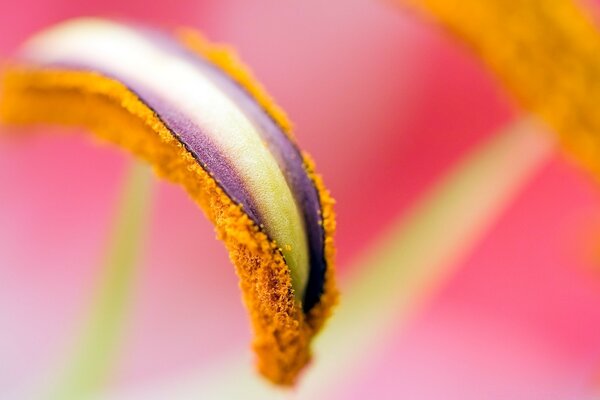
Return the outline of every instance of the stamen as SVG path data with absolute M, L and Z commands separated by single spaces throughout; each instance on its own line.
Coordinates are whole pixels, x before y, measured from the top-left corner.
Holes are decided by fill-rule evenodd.
M 173 46 L 155 38 L 142 29 L 95 19 L 84 19 L 66 23 L 37 35 L 24 47 L 23 56 L 5 70 L 0 115 L 5 123 L 17 125 L 47 123 L 86 127 L 97 136 L 124 149 L 151 164 L 159 175 L 183 186 L 214 224 L 218 238 L 223 241 L 239 276 L 244 302 L 249 311 L 255 337 L 253 342 L 260 372 L 275 383 L 290 385 L 310 358 L 310 341 L 323 324 L 337 298 L 334 277 L 333 233 L 335 225 L 331 199 L 307 155 L 300 153 L 288 132 L 289 126 L 282 113 L 232 56 L 223 56 L 218 63 L 202 54 L 225 54 L 222 49 L 211 51 L 208 42 L 201 42 L 206 52 L 172 51 Z

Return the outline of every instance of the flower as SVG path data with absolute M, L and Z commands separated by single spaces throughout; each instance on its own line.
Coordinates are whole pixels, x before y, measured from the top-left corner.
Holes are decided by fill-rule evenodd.
M 421 207 L 422 200 L 431 200 L 438 191 L 430 191 L 469 154 L 505 141 L 488 140 L 506 129 L 509 139 L 520 113 L 471 53 L 414 16 L 375 1 L 268 4 L 238 1 L 153 3 L 119 2 L 87 3 L 24 2 L 14 10 L 12 4 L 1 4 L 7 33 L 0 38 L 4 56 L 38 28 L 73 15 L 111 15 L 198 27 L 211 38 L 233 44 L 292 117 L 299 142 L 313 154 L 337 201 L 341 297 L 340 314 L 345 304 L 367 305 L 366 299 L 350 296 L 352 276 L 367 273 L 386 257 L 376 249 L 383 232 L 406 226 L 415 209 L 446 211 L 450 207 Z M 560 156 L 540 157 L 514 184 L 514 189 L 493 208 L 495 217 L 471 234 L 459 257 L 442 264 L 424 294 L 407 280 L 386 282 L 386 290 L 395 284 L 404 301 L 386 303 L 385 322 L 360 353 L 350 329 L 323 344 L 351 343 L 343 352 L 337 347 L 316 347 L 315 360 L 295 391 L 301 399 L 308 382 L 320 397 L 348 399 L 376 394 L 383 398 L 590 397 L 597 368 L 598 290 L 592 260 L 582 260 L 574 247 L 582 226 L 589 227 L 598 211 L 595 190 L 585 177 Z M 107 148 L 100 150 L 75 137 L 45 136 L 28 138 L 25 146 L 1 138 L 0 177 L 4 193 L 0 212 L 0 297 L 1 335 L 0 352 L 11 368 L 0 375 L 7 398 L 18 388 L 30 389 L 70 353 L 78 316 L 89 313 L 88 294 L 97 281 L 94 265 L 101 248 L 125 158 Z M 208 397 L 209 387 L 221 393 L 238 388 L 252 394 L 240 376 L 251 371 L 243 355 L 250 337 L 233 275 L 225 253 L 212 238 L 212 230 L 180 191 L 159 183 L 148 234 L 137 270 L 121 346 L 112 360 L 103 398 L 121 398 L 142 392 L 146 398 Z M 459 237 L 457 222 L 439 227 L 441 234 L 407 248 L 437 254 L 437 246 Z M 482 183 L 476 191 L 445 192 L 470 211 L 498 184 Z M 509 170 L 524 155 L 516 150 L 496 153 L 500 171 Z M 397 272 L 423 271 L 418 263 L 397 264 L 388 259 Z M 254 377 L 252 388 L 265 393 L 264 385 Z M 322 376 L 324 363 L 336 367 Z M 370 331 L 362 320 L 351 325 Z

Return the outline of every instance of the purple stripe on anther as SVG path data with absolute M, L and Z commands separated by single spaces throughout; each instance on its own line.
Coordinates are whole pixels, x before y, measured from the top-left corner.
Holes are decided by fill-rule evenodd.
M 50 67 L 79 71 L 93 72 L 122 83 L 156 114 L 169 130 L 211 176 L 234 202 L 241 205 L 248 216 L 259 226 L 264 224 L 253 197 L 246 187 L 243 180 L 236 172 L 231 162 L 226 155 L 202 130 L 199 126 L 178 110 L 149 89 L 138 83 L 128 81 L 115 74 L 103 71 L 96 67 L 83 63 L 63 62 L 46 65 Z
M 299 150 L 282 129 L 248 91 L 221 69 L 190 50 L 174 39 L 158 31 L 137 27 L 133 29 L 150 44 L 188 63 L 197 69 L 221 90 L 245 115 L 251 121 L 277 163 L 283 174 L 303 219 L 308 245 L 310 267 L 308 280 L 303 301 L 304 310 L 308 311 L 318 302 L 322 293 L 327 268 L 324 253 L 324 233 L 321 221 L 321 206 L 317 190 L 306 171 L 302 156 Z M 147 105 L 152 109 L 178 139 L 190 152 L 204 169 L 210 174 L 232 200 L 241 205 L 250 218 L 259 226 L 265 225 L 256 205 L 253 194 L 248 191 L 244 181 L 236 172 L 229 158 L 198 125 L 168 102 L 162 99 L 160 94 L 154 93 L 144 85 L 128 79 L 124 79 L 108 71 L 103 71 L 92 65 L 78 63 L 76 59 L 55 66 L 78 70 L 94 71 L 123 83 Z
M 227 195 L 236 203 L 241 204 L 246 214 L 259 226 L 264 222 L 259 212 L 253 197 L 247 189 L 243 180 L 236 172 L 227 155 L 203 132 L 201 128 L 191 121 L 183 114 L 156 95 L 145 88 L 130 85 L 125 81 L 119 80 L 139 96 L 140 100 L 149 106 L 165 124 L 168 128 L 224 190 Z
M 268 113 L 264 110 L 247 90 L 241 86 L 221 69 L 187 48 L 175 39 L 159 31 L 146 28 L 135 28 L 148 40 L 162 49 L 188 61 L 210 78 L 217 86 L 233 100 L 253 123 L 283 172 L 287 182 L 302 213 L 304 219 L 310 254 L 310 271 L 304 301 L 304 311 L 310 310 L 319 300 L 323 290 L 326 268 L 324 252 L 324 232 L 321 223 L 321 207 L 317 191 L 312 181 L 305 170 L 303 159 L 299 150 Z

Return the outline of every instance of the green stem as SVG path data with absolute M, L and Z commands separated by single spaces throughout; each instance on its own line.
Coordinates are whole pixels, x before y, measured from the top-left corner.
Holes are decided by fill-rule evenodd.
M 108 375 L 120 342 L 126 313 L 129 303 L 140 251 L 150 214 L 152 183 L 151 171 L 145 166 L 136 163 L 132 167 L 124 184 L 116 212 L 114 223 L 109 236 L 107 250 L 101 270 L 102 276 L 88 316 L 73 356 L 68 363 L 62 379 L 50 398 L 64 400 L 86 398 L 101 387 Z

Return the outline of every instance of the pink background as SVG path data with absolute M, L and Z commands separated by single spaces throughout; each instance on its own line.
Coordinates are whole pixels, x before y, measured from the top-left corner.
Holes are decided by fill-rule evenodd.
M 387 3 L 366 0 L 289 2 L 232 0 L 160 2 L 103 0 L 81 1 L 24 0 L 0 3 L 0 57 L 8 57 L 29 34 L 47 25 L 73 16 L 96 15 L 138 20 L 168 26 L 188 25 L 202 30 L 210 39 L 232 44 L 293 119 L 299 141 L 312 154 L 339 204 L 339 268 L 342 279 L 355 257 L 366 249 L 393 217 L 400 215 L 451 165 L 475 145 L 517 117 L 516 108 L 474 57 L 439 31 Z M 600 367 L 600 263 L 598 250 L 600 219 L 598 192 L 591 182 L 560 156 L 556 156 L 518 197 L 503 218 L 409 326 L 396 329 L 384 353 L 361 366 L 361 373 L 334 390 L 340 399 L 382 398 L 443 399 L 556 399 L 592 397 Z M 39 129 L 42 135 L 20 139 L 0 137 L 0 398 L 39 380 L 69 346 L 71 337 L 90 296 L 127 157 L 116 150 L 99 146 L 83 136 L 49 135 L 51 129 Z M 224 249 L 213 237 L 212 227 L 179 188 L 159 182 L 151 227 L 138 279 L 126 338 L 111 385 L 115 388 L 150 383 L 216 362 L 247 347 L 249 335 L 246 316 L 238 296 L 237 281 Z

